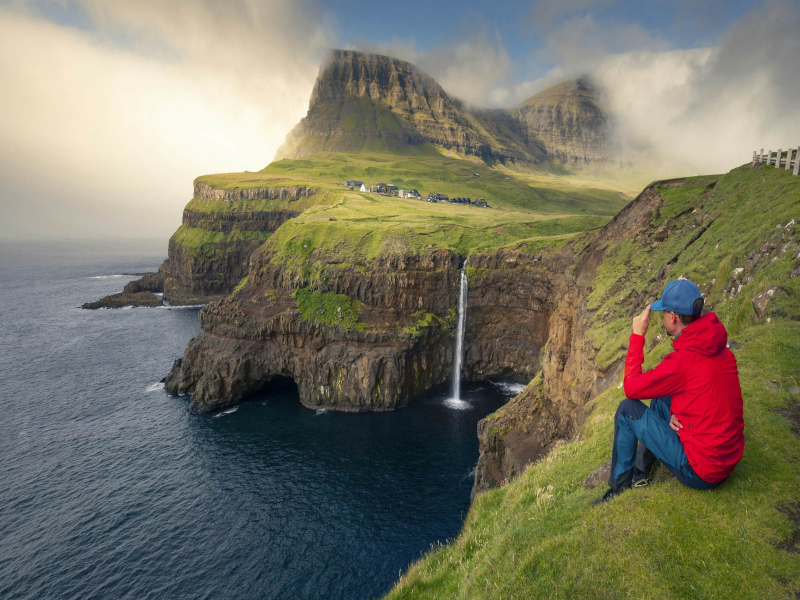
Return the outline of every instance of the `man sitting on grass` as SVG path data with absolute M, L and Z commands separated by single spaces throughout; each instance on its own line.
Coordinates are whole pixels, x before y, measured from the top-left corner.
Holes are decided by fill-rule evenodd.
M 675 280 L 667 285 L 660 300 L 648 306 L 634 319 L 625 366 L 624 389 L 627 398 L 620 403 L 616 413 L 609 490 L 595 505 L 609 500 L 628 488 L 647 485 L 650 469 L 657 458 L 683 484 L 699 490 L 713 489 L 725 480 L 742 457 L 744 442 L 743 404 L 735 357 L 727 347 L 727 332 L 713 312 L 701 316 L 704 301 L 698 287 L 690 280 Z M 663 311 L 664 327 L 673 340 L 673 350 L 653 369 L 643 373 L 645 335 L 648 328 L 651 311 Z M 640 401 L 653 398 L 649 407 Z

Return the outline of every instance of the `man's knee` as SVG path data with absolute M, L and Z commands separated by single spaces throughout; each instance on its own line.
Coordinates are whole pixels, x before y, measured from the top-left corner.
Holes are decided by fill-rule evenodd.
M 626 398 L 620 402 L 616 412 L 615 419 L 619 419 L 621 417 L 625 417 L 637 419 L 641 418 L 647 408 L 641 401 L 628 399 Z

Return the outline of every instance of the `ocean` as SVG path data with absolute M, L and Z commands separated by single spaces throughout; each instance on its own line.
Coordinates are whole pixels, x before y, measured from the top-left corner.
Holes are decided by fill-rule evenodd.
M 191 414 L 188 398 L 170 397 L 159 382 L 199 329 L 198 308 L 141 308 L 89 311 L 78 306 L 119 290 L 132 278 L 122 274 L 156 270 L 163 256 L 109 254 L 96 249 L 2 244 L 0 252 L 0 599 L 136 598 L 371 599 L 387 592 L 403 570 L 423 553 L 457 535 L 466 514 L 478 450 L 476 422 L 505 403 L 517 389 L 488 383 L 462 385 L 462 403 L 447 402 L 449 386 L 443 386 L 405 409 L 389 413 L 353 414 L 307 410 L 300 405 L 296 388 L 291 381 L 273 385 L 237 407 L 206 415 Z

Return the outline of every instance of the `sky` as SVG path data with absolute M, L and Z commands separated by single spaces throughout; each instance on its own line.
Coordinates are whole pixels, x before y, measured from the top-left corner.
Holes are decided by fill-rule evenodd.
M 347 0 L 0 0 L 0 240 L 158 240 L 164 243 L 180 223 L 182 208 L 191 197 L 193 179 L 200 174 L 260 169 L 267 165 L 293 125 L 304 116 L 313 83 L 326 50 L 335 47 L 378 52 L 409 60 L 436 78 L 449 94 L 484 108 L 512 106 L 550 85 L 588 73 L 600 84 L 622 140 L 633 148 L 644 149 L 664 168 L 687 173 L 724 172 L 747 161 L 753 149 L 800 145 L 800 81 L 796 66 L 800 53 L 800 0 L 765 0 L 761 2 L 674 0 L 615 2 L 611 0 L 531 0 L 523 2 L 466 0 L 385 2 Z

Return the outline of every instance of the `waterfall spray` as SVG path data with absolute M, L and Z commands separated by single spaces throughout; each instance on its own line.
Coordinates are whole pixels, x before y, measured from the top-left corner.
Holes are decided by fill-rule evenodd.
M 463 353 L 463 338 L 465 326 L 466 308 L 466 303 L 468 288 L 468 284 L 466 272 L 466 260 L 461 271 L 460 288 L 458 310 L 457 316 L 458 320 L 456 334 L 456 341 L 453 365 L 453 372 L 452 376 L 453 384 L 453 394 L 452 398 L 456 401 L 460 401 L 460 389 L 461 369 Z

